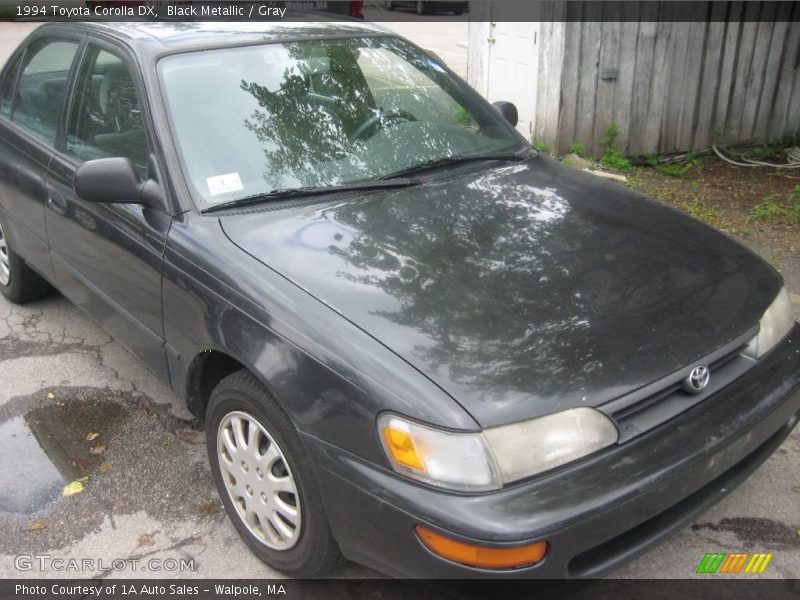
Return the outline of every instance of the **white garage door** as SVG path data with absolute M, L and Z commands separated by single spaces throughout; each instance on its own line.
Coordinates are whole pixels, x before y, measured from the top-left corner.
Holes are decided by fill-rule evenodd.
M 489 34 L 486 40 L 488 56 L 488 80 L 487 97 L 490 102 L 505 100 L 513 102 L 519 111 L 519 122 L 517 129 L 528 138 L 533 129 L 533 122 L 536 109 L 538 50 L 538 36 L 539 24 L 528 22 L 497 22 L 490 25 Z

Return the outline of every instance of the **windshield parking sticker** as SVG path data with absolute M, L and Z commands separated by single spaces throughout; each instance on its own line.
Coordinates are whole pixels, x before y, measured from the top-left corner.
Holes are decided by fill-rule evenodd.
M 209 189 L 210 194 L 214 196 L 231 192 L 240 191 L 244 189 L 238 172 L 233 173 L 230 173 L 206 178 L 207 185 Z

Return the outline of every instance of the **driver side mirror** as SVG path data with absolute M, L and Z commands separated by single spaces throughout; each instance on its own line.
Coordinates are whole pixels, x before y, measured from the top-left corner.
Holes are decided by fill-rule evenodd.
M 516 107 L 513 103 L 505 101 L 500 101 L 492 103 L 494 107 L 514 128 L 518 123 L 518 112 Z
M 76 193 L 82 198 L 91 202 L 116 203 L 136 203 L 155 208 L 163 208 L 163 195 L 159 184 L 151 178 L 145 181 L 140 180 L 133 162 L 127 158 L 115 157 L 98 159 L 88 161 L 79 166 L 75 174 L 73 186 Z

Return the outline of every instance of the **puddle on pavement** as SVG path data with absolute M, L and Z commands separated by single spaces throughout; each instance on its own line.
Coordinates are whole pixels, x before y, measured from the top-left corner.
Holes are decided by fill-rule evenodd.
M 63 487 L 71 481 L 88 475 L 103 462 L 105 453 L 132 413 L 130 409 L 109 400 L 66 399 L 53 404 L 37 408 L 0 424 L 0 454 L 5 462 L 0 473 L 0 511 L 27 514 L 40 510 L 60 497 Z

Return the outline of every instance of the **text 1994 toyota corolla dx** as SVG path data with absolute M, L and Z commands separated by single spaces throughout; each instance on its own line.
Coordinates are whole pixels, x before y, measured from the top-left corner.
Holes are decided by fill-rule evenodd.
M 618 186 L 540 156 L 515 131 L 516 109 L 508 103 L 488 104 L 435 57 L 382 30 L 362 23 L 288 23 L 274 24 L 43 24 L 6 63 L 0 83 L 0 290 L 13 301 L 28 301 L 53 284 L 171 384 L 205 423 L 212 472 L 226 509 L 247 545 L 267 563 L 290 574 L 323 575 L 345 557 L 394 575 L 426 577 L 501 576 L 600 576 L 687 523 L 751 473 L 791 431 L 800 410 L 800 336 L 781 277 L 753 253 L 700 223 Z

